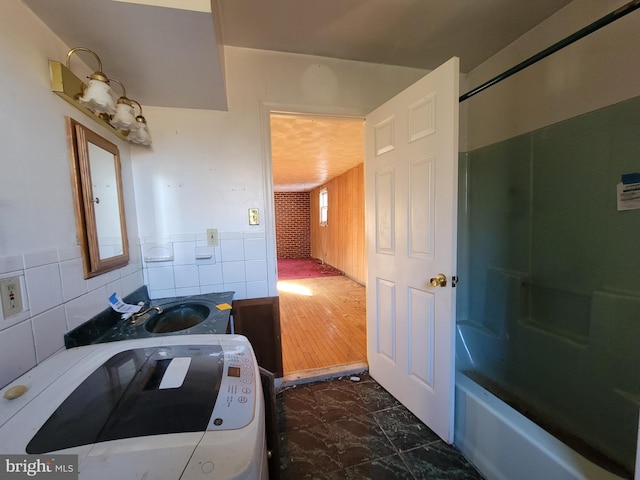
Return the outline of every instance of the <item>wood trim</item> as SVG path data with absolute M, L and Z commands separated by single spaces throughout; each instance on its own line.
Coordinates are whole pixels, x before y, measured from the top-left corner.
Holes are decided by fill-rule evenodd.
M 86 127 L 70 117 L 66 117 L 67 139 L 69 151 L 70 167 L 76 223 L 77 238 L 81 248 L 85 279 L 90 278 L 127 265 L 129 261 L 128 237 L 126 227 L 119 149 L 116 145 Z M 91 161 L 89 151 L 89 144 L 93 144 L 113 156 L 113 163 L 117 195 L 120 232 L 122 244 L 122 254 L 104 258 L 100 258 L 99 240 L 94 201 L 93 186 L 94 180 L 91 175 Z

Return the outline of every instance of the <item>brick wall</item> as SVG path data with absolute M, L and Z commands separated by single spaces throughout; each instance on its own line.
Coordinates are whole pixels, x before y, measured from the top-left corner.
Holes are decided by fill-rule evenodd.
M 276 229 L 277 259 L 294 258 L 307 258 L 311 256 L 310 235 L 310 192 L 274 192 Z

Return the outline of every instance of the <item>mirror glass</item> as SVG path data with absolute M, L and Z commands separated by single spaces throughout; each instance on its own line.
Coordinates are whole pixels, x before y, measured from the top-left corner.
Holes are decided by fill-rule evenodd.
M 78 238 L 81 247 L 84 265 L 85 279 L 128 265 L 129 258 L 122 192 L 119 151 L 117 146 L 71 118 L 67 118 L 69 143 L 71 154 L 71 168 Z

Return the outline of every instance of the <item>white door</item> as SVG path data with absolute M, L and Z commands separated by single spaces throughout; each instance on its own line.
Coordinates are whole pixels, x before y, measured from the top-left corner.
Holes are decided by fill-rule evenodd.
M 453 441 L 455 307 L 453 277 L 456 272 L 459 59 L 453 58 L 368 115 L 366 121 L 365 187 L 367 238 L 367 316 L 368 360 L 371 376 L 449 444 Z M 438 282 L 438 274 L 446 275 L 446 286 L 431 286 Z

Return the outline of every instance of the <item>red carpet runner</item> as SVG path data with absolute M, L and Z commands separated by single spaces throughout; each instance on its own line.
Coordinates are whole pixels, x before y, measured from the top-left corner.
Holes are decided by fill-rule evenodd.
M 319 260 L 312 258 L 306 258 L 302 259 L 278 259 L 278 280 L 288 280 L 310 278 L 329 276 L 340 276 L 341 272 L 326 264 L 322 264 Z

